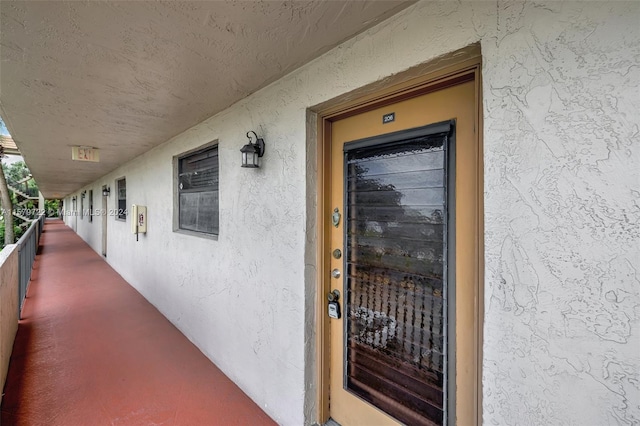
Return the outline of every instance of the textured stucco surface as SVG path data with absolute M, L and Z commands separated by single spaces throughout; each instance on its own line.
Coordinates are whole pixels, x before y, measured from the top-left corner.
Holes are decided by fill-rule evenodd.
M 349 38 L 411 4 L 407 0 L 345 1 L 103 1 L 99 2 L 3 0 L 0 5 L 0 111 L 45 196 L 56 198 L 64 196 L 229 106 Z M 100 147 L 100 163 L 73 163 L 69 152 L 72 145 Z M 74 174 L 63 173 L 68 168 L 74 168 Z
M 551 3 L 542 7 L 531 4 L 503 4 L 497 10 L 498 31 L 485 50 L 486 308 L 484 351 L 485 420 L 490 424 L 570 424 L 575 425 L 640 424 L 640 283 L 637 271 L 640 261 L 640 174 L 640 115 L 640 4 L 586 2 L 575 4 Z
M 640 173 L 639 109 L 640 105 L 640 3 L 584 3 L 572 4 L 552 3 L 543 8 L 530 5 L 501 5 L 498 9 L 498 31 L 495 38 L 495 50 L 486 48 L 485 110 L 486 242 L 485 397 L 485 419 L 494 424 L 573 424 L 577 425 L 640 424 L 640 283 L 637 271 L 640 259 Z
M 109 219 L 109 262 L 189 337 L 280 424 L 299 425 L 312 420 L 314 388 L 305 386 L 314 354 L 304 347 L 313 343 L 313 269 L 314 223 L 313 146 L 307 147 L 307 109 L 478 41 L 482 44 L 485 199 L 485 307 L 483 353 L 483 423 L 503 425 L 568 424 L 572 425 L 637 424 L 640 420 L 640 283 L 636 270 L 640 259 L 639 236 L 640 88 L 640 5 L 636 2 L 491 2 L 449 2 L 419 3 L 129 163 L 90 186 L 96 194 L 103 183 L 114 188 L 114 178 L 127 176 L 128 203 L 148 205 L 148 234 L 136 242 L 128 224 Z M 219 140 L 221 181 L 220 235 L 217 241 L 172 233 L 172 156 L 214 140 Z M 256 171 L 239 168 L 239 151 L 247 130 L 255 130 L 268 144 L 262 168 Z M 100 248 L 100 221 L 78 220 L 78 232 L 99 252 Z
M 16 245 L 7 245 L 0 253 L 0 388 L 4 388 L 7 373 L 11 354 L 15 337 L 18 327 L 18 289 L 19 285 L 18 276 L 18 251 Z M 0 403 L 2 400 L 2 394 L 0 391 Z

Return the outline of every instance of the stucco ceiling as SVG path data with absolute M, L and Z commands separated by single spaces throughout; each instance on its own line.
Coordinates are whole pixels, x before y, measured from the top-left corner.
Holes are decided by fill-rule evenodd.
M 127 161 L 178 134 L 323 53 L 343 41 L 410 5 L 413 1 L 172 1 L 161 2 L 133 1 L 96 2 L 92 1 L 4 1 L 0 2 L 0 112 L 46 198 L 63 196 L 97 179 Z M 100 147 L 100 163 L 71 161 L 71 147 L 75 145 Z

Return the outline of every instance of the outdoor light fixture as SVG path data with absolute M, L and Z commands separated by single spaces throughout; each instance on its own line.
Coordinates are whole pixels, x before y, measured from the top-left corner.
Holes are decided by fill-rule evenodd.
M 106 197 L 108 197 L 110 194 L 110 189 L 109 187 L 105 187 L 102 191 L 102 195 Z
M 259 168 L 259 158 L 264 155 L 265 148 L 265 144 L 262 138 L 258 138 L 257 134 L 253 131 L 249 131 L 246 135 L 250 142 L 241 148 L 242 158 L 242 167 L 247 168 Z M 256 140 L 253 144 L 251 133 Z
M 81 194 L 81 198 L 84 199 L 86 196 L 86 191 L 83 191 Z

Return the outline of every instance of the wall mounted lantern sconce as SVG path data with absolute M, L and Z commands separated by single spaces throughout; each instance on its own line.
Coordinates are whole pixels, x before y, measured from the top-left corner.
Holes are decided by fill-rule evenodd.
M 74 203 L 77 199 L 77 197 L 75 196 L 74 197 L 73 195 L 72 200 Z
M 86 196 L 86 191 L 83 191 L 81 194 L 81 198 L 84 199 Z
M 249 131 L 246 135 L 250 142 L 241 148 L 242 158 L 242 167 L 247 168 L 259 168 L 259 158 L 264 155 L 265 147 L 264 139 L 258 138 L 257 134 L 253 131 Z M 256 140 L 253 144 L 251 133 Z
M 102 195 L 106 197 L 108 197 L 110 194 L 110 189 L 111 188 L 107 187 L 102 190 Z

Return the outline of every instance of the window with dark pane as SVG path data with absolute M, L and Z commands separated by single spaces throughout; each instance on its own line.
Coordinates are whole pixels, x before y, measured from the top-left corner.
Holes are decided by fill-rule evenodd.
M 346 246 L 346 364 L 345 387 L 362 398 L 369 401 L 401 421 L 410 424 L 440 424 L 444 421 L 445 345 L 445 321 L 447 214 L 446 182 L 447 178 L 447 134 L 415 138 L 386 145 L 376 145 L 345 151 L 345 180 L 347 225 L 345 230 Z
M 217 235 L 219 231 L 219 175 L 218 146 L 213 146 L 178 159 L 178 179 L 179 229 Z
M 89 196 L 88 194 L 89 200 L 89 217 L 88 215 L 89 222 L 92 222 L 93 216 L 93 190 L 89 190 Z
M 117 197 L 117 208 L 116 217 L 121 220 L 126 220 L 127 213 L 126 194 L 126 178 L 122 178 L 116 181 Z

